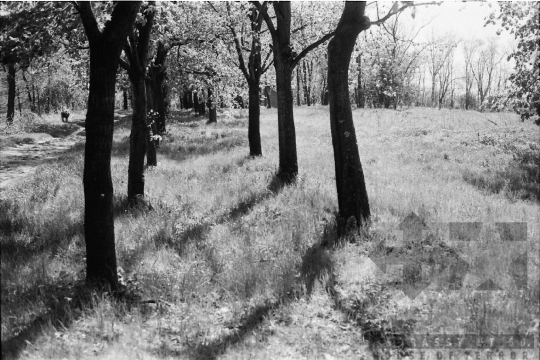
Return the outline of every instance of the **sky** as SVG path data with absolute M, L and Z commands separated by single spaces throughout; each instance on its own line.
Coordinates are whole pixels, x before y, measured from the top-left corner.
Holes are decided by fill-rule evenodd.
M 497 15 L 499 6 L 496 1 L 484 2 L 480 2 L 445 1 L 442 5 L 421 6 L 416 12 L 415 21 L 422 24 L 432 21 L 422 32 L 421 36 L 427 36 L 432 30 L 437 34 L 451 33 L 456 35 L 458 39 L 465 39 L 475 38 L 483 40 L 490 38 L 495 38 L 502 46 L 508 46 L 514 42 L 514 35 L 504 30 L 499 36 L 495 33 L 500 27 L 496 25 L 488 25 L 484 27 L 485 19 L 490 13 L 495 12 Z

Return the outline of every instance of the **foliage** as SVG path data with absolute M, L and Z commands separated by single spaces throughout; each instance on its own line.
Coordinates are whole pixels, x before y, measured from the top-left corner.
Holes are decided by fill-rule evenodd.
M 540 3 L 536 2 L 499 2 L 498 17 L 493 12 L 485 24 L 494 24 L 498 23 L 507 31 L 514 34 L 518 44 L 516 49 L 509 55 L 508 59 L 513 59 L 515 63 L 514 73 L 510 75 L 509 80 L 512 84 L 507 98 L 504 104 L 509 104 L 513 109 L 521 115 L 522 121 L 535 115 L 540 117 L 540 44 L 538 40 L 540 37 Z M 503 29 L 499 29 L 496 33 L 500 34 Z

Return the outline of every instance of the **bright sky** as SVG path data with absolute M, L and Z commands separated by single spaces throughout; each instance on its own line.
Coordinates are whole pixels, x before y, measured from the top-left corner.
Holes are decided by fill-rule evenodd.
M 437 34 L 442 34 L 451 33 L 456 35 L 458 39 L 465 39 L 477 38 L 481 40 L 487 39 L 491 37 L 496 39 L 503 46 L 507 46 L 513 43 L 515 36 L 507 31 L 503 31 L 500 36 L 495 33 L 500 27 L 496 25 L 488 25 L 484 27 L 486 17 L 492 12 L 498 13 L 499 6 L 496 1 L 480 2 L 445 1 L 441 6 L 434 5 L 418 7 L 415 20 L 420 24 L 424 24 L 433 19 L 429 26 L 425 28 L 420 36 L 426 36 L 433 30 Z

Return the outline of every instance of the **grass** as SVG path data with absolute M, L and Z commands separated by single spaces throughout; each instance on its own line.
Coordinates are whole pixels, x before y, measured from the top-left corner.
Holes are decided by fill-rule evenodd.
M 196 358 L 388 358 L 387 349 L 405 354 L 395 334 L 447 332 L 526 332 L 538 317 L 538 283 L 539 225 L 537 164 L 538 160 L 538 128 L 508 114 L 422 109 L 404 110 L 354 110 L 359 147 L 372 208 L 373 224 L 369 231 L 337 242 L 333 215 L 337 206 L 331 141 L 327 107 L 296 108 L 295 113 L 300 174 L 296 184 L 284 187 L 275 177 L 278 155 L 276 110 L 262 109 L 261 128 L 264 157 L 248 158 L 246 110 L 231 111 L 220 115 L 217 124 L 206 125 L 204 120 L 183 112 L 174 113 L 158 154 L 158 167 L 146 169 L 146 189 L 154 211 L 130 210 L 125 207 L 129 145 L 129 118 L 118 121 L 115 131 L 112 170 L 115 193 L 115 229 L 118 260 L 122 282 L 146 299 L 158 299 L 158 304 L 125 304 L 89 292 L 84 286 L 83 196 L 82 189 L 83 147 L 77 146 L 54 163 L 41 167 L 25 181 L 0 193 L 0 224 L 2 287 L 2 350 L 4 358 Z M 528 254 L 529 290 L 508 292 L 453 291 L 435 282 L 414 299 L 408 299 L 367 256 L 380 240 L 395 240 L 394 228 L 412 211 L 427 221 L 434 237 L 443 237 L 446 222 L 477 221 L 484 223 L 477 242 L 458 246 L 459 254 L 475 265 L 463 283 L 473 289 L 490 273 L 501 286 L 513 286 L 507 276 L 511 261 L 504 257 L 496 268 L 481 259 L 506 252 L 494 235 L 497 221 L 527 222 L 528 241 L 521 246 Z

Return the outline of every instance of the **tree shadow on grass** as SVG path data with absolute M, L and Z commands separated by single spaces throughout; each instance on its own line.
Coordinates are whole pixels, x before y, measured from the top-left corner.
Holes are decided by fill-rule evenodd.
M 222 224 L 228 222 L 234 222 L 251 211 L 256 205 L 276 195 L 283 189 L 284 185 L 275 175 L 268 186 L 268 191 L 264 191 L 259 193 L 253 194 L 239 203 L 224 214 L 215 219 L 210 219 L 204 222 L 187 226 L 184 230 L 173 236 L 167 236 L 164 230 L 154 236 L 155 245 L 166 245 L 174 249 L 181 257 L 184 252 L 185 247 L 190 243 L 201 244 L 205 241 L 212 227 L 217 224 Z
M 44 328 L 51 326 L 64 328 L 68 327 L 82 315 L 85 310 L 93 307 L 92 292 L 84 283 L 84 281 L 79 281 L 75 283 L 66 281 L 60 281 L 53 284 L 40 285 L 30 289 L 19 296 L 27 302 L 35 302 L 40 301 L 45 304 L 45 309 L 30 321 L 19 325 L 20 330 L 13 336 L 6 339 L 2 338 L 2 359 L 17 359 L 28 345 L 36 341 L 43 332 Z M 17 320 L 15 316 L 11 316 L 6 321 Z

